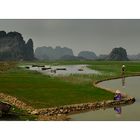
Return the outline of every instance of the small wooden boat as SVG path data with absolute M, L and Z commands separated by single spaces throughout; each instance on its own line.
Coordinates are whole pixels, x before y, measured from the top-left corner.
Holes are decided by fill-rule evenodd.
M 30 67 L 28 66 L 25 67 L 26 69 L 30 69 Z
M 38 67 L 38 65 L 34 64 L 33 63 L 32 67 Z
M 48 70 L 52 68 L 47 68 L 43 67 L 42 70 Z
M 79 69 L 77 70 L 79 71 L 85 71 L 81 68 Z
M 58 68 L 55 70 L 66 70 L 66 68 Z

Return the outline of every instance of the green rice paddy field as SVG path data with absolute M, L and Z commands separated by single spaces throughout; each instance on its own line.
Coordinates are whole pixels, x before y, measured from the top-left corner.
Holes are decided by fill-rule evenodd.
M 82 103 L 99 101 L 113 99 L 113 94 L 102 89 L 97 88 L 93 86 L 93 82 L 94 82 L 108 78 L 119 77 L 121 74 L 121 69 L 122 63 L 126 65 L 126 76 L 140 74 L 140 62 L 135 62 L 127 61 L 129 62 L 97 61 L 56 61 L 54 62 L 22 62 L 18 63 L 4 62 L 7 63 L 3 65 L 4 61 L 0 63 L 1 68 L 0 69 L 0 92 L 14 96 L 32 106 L 36 108 L 42 108 L 59 106 L 64 105 Z M 23 68 L 19 68 L 18 66 L 22 65 L 26 65 L 29 64 L 42 64 L 61 65 L 84 64 L 88 64 L 88 67 L 95 70 L 99 70 L 103 74 L 101 75 L 80 75 L 76 74 L 65 77 L 66 76 L 57 77 L 53 77 L 45 75 L 42 74 L 34 71 L 30 71 Z

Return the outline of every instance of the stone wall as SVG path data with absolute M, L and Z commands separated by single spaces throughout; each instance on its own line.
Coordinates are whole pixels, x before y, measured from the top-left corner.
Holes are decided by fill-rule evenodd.
M 108 108 L 121 105 L 131 104 L 135 102 L 135 98 L 131 97 L 127 98 L 125 98 L 120 101 L 111 100 L 99 102 L 91 103 L 73 104 L 75 105 L 67 105 L 59 107 L 39 109 L 37 109 L 33 112 L 32 113 L 32 114 L 41 115 L 45 115 L 43 114 L 50 116 L 64 114 L 69 114 L 79 112 L 83 112 L 89 110 L 96 110 L 102 108 Z
M 38 109 L 34 109 L 34 108 L 19 100 L 17 98 L 6 94 L 0 93 L 0 99 L 9 103 L 10 104 L 15 106 L 20 109 L 25 110 L 29 113 L 33 115 L 38 115 L 38 119 L 41 120 L 64 120 L 68 118 L 66 116 L 73 113 L 83 112 L 91 110 L 96 110 L 101 108 L 106 109 L 104 108 L 109 108 L 121 105 L 126 105 L 131 104 L 135 102 L 135 98 L 131 97 L 128 97 L 124 98 L 120 101 L 111 100 L 99 102 L 89 103 L 84 103 L 71 105 L 67 105 L 58 107 L 48 108 Z

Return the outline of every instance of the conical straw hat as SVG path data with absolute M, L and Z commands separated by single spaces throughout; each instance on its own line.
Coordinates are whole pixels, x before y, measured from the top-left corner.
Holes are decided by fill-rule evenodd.
M 116 90 L 116 93 L 121 93 L 120 90 Z

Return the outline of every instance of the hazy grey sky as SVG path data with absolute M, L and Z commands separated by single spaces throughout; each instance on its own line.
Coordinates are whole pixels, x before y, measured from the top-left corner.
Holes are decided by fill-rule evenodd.
M 93 51 L 98 55 L 99 54 L 105 54 L 109 53 L 112 49 L 112 48 L 121 46 L 127 49 L 128 54 L 135 54 L 140 53 L 140 20 L 132 20 L 134 19 L 126 20 L 92 20 L 65 20 L 67 19 L 59 20 L 25 20 L 7 20 L 1 19 L 0 22 L 0 30 L 4 30 L 7 32 L 12 31 L 16 31 L 21 33 L 26 41 L 30 38 L 32 38 L 34 42 L 34 48 L 44 46 L 50 46 L 54 47 L 56 46 L 60 46 L 64 47 L 65 46 L 73 49 L 75 56 L 80 51 L 84 50 L 88 50 Z

